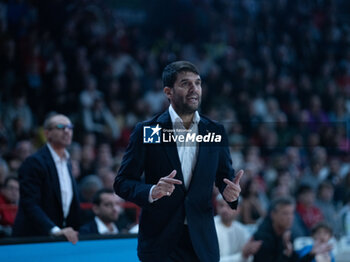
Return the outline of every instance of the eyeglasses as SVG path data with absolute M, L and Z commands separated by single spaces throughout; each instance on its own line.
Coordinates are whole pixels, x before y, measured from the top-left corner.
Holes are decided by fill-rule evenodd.
M 73 130 L 74 126 L 73 124 L 57 124 L 50 128 L 51 129 L 65 130 L 67 128 L 71 130 Z

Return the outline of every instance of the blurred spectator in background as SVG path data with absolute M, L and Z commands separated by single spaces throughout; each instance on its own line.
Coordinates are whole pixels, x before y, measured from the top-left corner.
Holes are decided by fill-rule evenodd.
M 78 232 L 76 231 L 80 225 L 80 211 L 78 191 L 74 178 L 72 177 L 71 166 L 69 162 L 69 155 L 66 149 L 71 143 L 73 134 L 73 126 L 69 118 L 63 115 L 57 114 L 53 114 L 47 118 L 44 123 L 45 135 L 47 139 L 47 144 L 34 154 L 25 160 L 18 172 L 20 184 L 20 199 L 18 211 L 13 230 L 13 236 L 46 236 L 50 235 L 57 236 L 64 235 L 69 242 L 76 243 L 78 240 Z
M 84 80 L 85 87 L 79 96 L 80 102 L 82 106 L 84 109 L 88 109 L 92 108 L 96 100 L 101 98 L 103 96 L 102 92 L 97 89 L 97 81 L 95 77 L 91 75 L 88 75 Z
M 275 183 L 271 188 L 271 192 L 270 195 L 271 199 L 275 199 L 275 198 L 292 196 L 294 195 L 295 187 L 295 182 L 292 178 L 291 174 L 290 173 L 287 169 L 282 169 L 278 171 Z
M 100 143 L 97 150 L 96 161 L 97 162 L 96 165 L 97 165 L 96 169 L 98 169 L 102 167 L 111 169 L 113 167 L 114 161 L 112 153 L 112 149 L 110 144 L 108 143 Z
M 254 256 L 254 262 L 265 262 L 267 261 L 272 262 L 287 261 L 294 262 L 298 261 L 298 256 L 293 250 L 291 239 L 291 232 L 290 232 L 294 218 L 295 203 L 292 198 L 281 198 L 275 199 L 271 204 L 268 216 L 267 216 L 254 234 L 254 239 L 257 240 L 262 241 L 262 245 L 258 251 Z
M 254 241 L 251 237 L 251 235 L 246 227 L 242 224 L 235 220 L 239 214 L 240 207 L 236 210 L 232 210 L 220 194 L 216 199 L 216 205 L 217 215 L 214 219 L 219 243 L 220 257 L 220 262 L 237 262 L 252 261 L 252 255 L 254 255 L 260 247 L 263 241 Z
M 254 256 L 254 262 L 263 262 L 267 261 L 272 262 L 279 262 L 283 261 L 296 262 L 311 262 L 318 254 L 322 254 L 330 250 L 328 245 L 324 245 L 324 243 L 316 243 L 310 252 L 306 253 L 304 257 L 300 258 L 298 254 L 294 251 L 292 241 L 291 230 L 294 218 L 294 211 L 295 207 L 294 200 L 290 197 L 278 198 L 271 203 L 269 214 L 258 228 L 257 232 L 254 235 L 254 239 L 262 241 L 262 245 Z
M 17 206 L 19 199 L 19 183 L 18 179 L 14 176 L 10 176 L 5 179 L 4 184 L 0 191 L 0 236 L 2 231 L 7 233 L 4 235 L 10 236 L 12 231 L 12 227 L 14 223 L 17 211 Z
M 31 141 L 29 140 L 19 140 L 16 144 L 14 149 L 12 153 L 8 157 L 8 162 L 11 174 L 17 174 L 18 170 L 20 166 L 24 161 L 27 157 L 34 153 L 34 147 Z
M 95 155 L 94 146 L 92 145 L 86 144 L 82 146 L 81 160 L 80 165 L 81 175 L 79 179 L 77 180 L 79 181 L 86 176 L 90 174 L 94 174 L 96 171 L 96 166 Z
M 110 111 L 105 105 L 104 101 L 102 97 L 94 98 L 93 104 L 91 108 L 87 108 L 87 107 L 83 109 L 83 123 L 85 131 L 94 133 L 96 136 L 97 142 L 101 142 L 106 140 L 108 141 L 112 141 L 116 140 L 119 136 L 120 132 L 119 128 L 112 115 Z
M 93 220 L 88 223 L 80 227 L 79 233 L 83 235 L 84 234 L 117 234 L 121 231 L 118 228 L 118 219 L 120 214 L 122 210 L 122 205 L 123 201 L 120 197 L 115 194 L 113 190 L 106 189 L 102 189 L 97 191 L 93 198 L 93 205 L 92 209 L 95 216 Z
M 13 98 L 14 99 L 13 103 L 9 103 L 4 110 L 4 123 L 7 128 L 11 130 L 13 126 L 14 121 L 16 121 L 16 119 L 21 119 L 23 126 L 23 130 L 29 135 L 32 130 L 33 130 L 34 122 L 32 112 L 29 106 L 26 101 L 26 95 L 24 94 L 20 94 Z
M 334 191 L 334 186 L 328 181 L 323 181 L 319 186 L 317 192 L 317 196 L 315 204 L 321 211 L 324 218 L 324 220 L 328 225 L 334 229 L 333 231 L 335 235 L 338 235 L 338 232 L 336 230 L 338 226 L 337 225 L 337 211 L 333 201 Z
M 332 228 L 328 224 L 324 223 L 318 223 L 312 228 L 311 233 L 312 238 L 314 243 L 312 245 L 308 245 L 301 249 L 298 253 L 301 258 L 314 255 L 314 259 L 310 260 L 313 262 L 323 261 L 324 262 L 335 262 L 334 256 L 331 251 L 333 247 L 329 242 L 333 235 Z
M 313 189 L 308 185 L 300 185 L 297 191 L 297 205 L 296 210 L 299 215 L 306 226 L 309 230 L 318 223 L 322 221 L 324 217 L 321 211 L 315 204 L 315 193 Z

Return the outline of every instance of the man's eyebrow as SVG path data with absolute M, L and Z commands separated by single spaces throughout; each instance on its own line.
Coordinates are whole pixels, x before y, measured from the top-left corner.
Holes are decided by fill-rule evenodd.
M 187 78 L 183 78 L 185 79 L 180 80 L 180 83 L 189 81 L 191 80 Z M 201 81 L 201 79 L 199 76 L 198 78 L 193 81 Z

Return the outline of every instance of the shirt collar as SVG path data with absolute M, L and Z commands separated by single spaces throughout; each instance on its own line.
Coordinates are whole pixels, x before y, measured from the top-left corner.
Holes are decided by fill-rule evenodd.
M 171 120 L 173 125 L 177 122 L 181 122 L 179 123 L 183 124 L 183 120 L 181 118 L 176 112 L 172 106 L 171 103 L 169 107 L 169 112 Z M 196 110 L 194 114 L 194 116 L 192 122 L 196 124 L 198 124 L 200 120 L 200 116 L 197 110 Z
M 112 233 L 108 228 L 102 221 L 99 217 L 95 216 L 95 218 L 94 218 L 97 225 L 97 227 L 99 234 L 117 234 L 119 232 L 118 229 L 114 223 L 112 223 L 112 227 L 113 229 Z
M 65 154 L 63 158 L 63 159 L 57 154 L 50 144 L 51 143 L 47 143 L 47 145 L 52 156 L 55 162 L 59 162 L 60 161 L 69 159 L 69 155 L 70 156 L 68 151 L 66 150 L 65 149 Z

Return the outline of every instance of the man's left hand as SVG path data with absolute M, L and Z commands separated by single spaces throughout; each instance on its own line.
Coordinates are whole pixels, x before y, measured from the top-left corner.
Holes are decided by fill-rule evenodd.
M 238 171 L 236 175 L 231 182 L 228 178 L 226 178 L 223 180 L 227 185 L 224 190 L 223 192 L 223 196 L 227 202 L 233 202 L 237 200 L 241 191 L 241 188 L 239 184 L 241 178 L 245 171 L 241 170 L 239 171 Z

